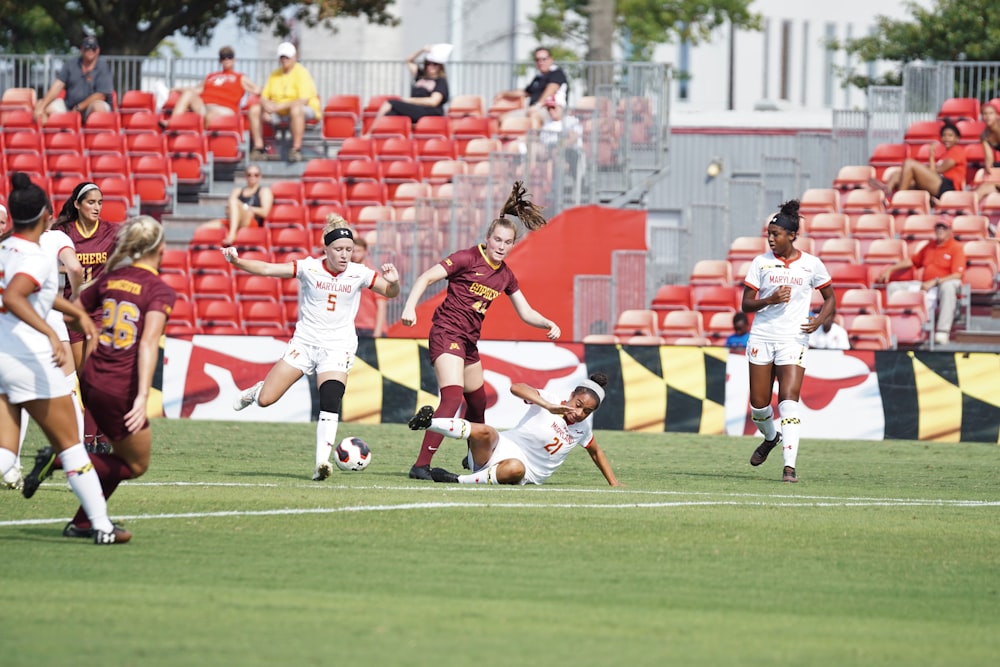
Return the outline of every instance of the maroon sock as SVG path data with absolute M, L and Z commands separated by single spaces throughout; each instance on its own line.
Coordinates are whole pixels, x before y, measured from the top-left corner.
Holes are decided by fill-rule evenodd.
M 475 423 L 485 423 L 485 413 L 487 401 L 487 396 L 485 386 L 482 386 L 471 392 L 466 392 L 464 396 L 466 407 L 465 420 Z
M 463 395 L 462 386 L 451 385 L 440 388 L 441 397 L 439 404 L 434 413 L 434 417 L 441 417 L 450 418 L 456 416 L 462 405 Z M 427 431 L 423 439 L 420 452 L 414 465 L 419 466 L 429 465 L 433 456 L 443 439 L 441 435 Z
M 109 499 L 121 481 L 132 478 L 132 471 L 122 459 L 113 454 L 90 454 L 90 458 L 95 470 L 98 474 L 105 499 Z M 77 528 L 90 528 L 90 521 L 81 506 L 72 519 Z

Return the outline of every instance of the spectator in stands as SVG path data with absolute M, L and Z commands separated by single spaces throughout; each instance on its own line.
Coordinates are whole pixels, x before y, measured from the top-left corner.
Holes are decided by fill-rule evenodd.
M 80 44 L 80 57 L 67 60 L 44 96 L 35 106 L 34 115 L 39 124 L 44 125 L 51 113 L 73 110 L 81 113 L 84 124 L 93 111 L 110 111 L 113 94 L 113 81 L 110 68 L 106 62 L 99 59 L 100 47 L 95 36 L 86 36 Z M 65 98 L 60 98 L 60 93 L 65 90 Z
M 749 368 L 751 418 L 765 439 L 755 450 L 750 459 L 751 466 L 759 466 L 765 461 L 771 450 L 780 444 L 783 457 L 783 482 L 797 483 L 796 462 L 800 436 L 799 397 L 804 376 L 809 336 L 825 321 L 834 318 L 836 303 L 830 275 L 821 259 L 794 247 L 800 224 L 799 201 L 793 200 L 782 204 L 779 212 L 770 219 L 767 228 L 770 250 L 754 258 L 744 282 L 742 311 L 756 313 L 747 344 Z M 823 297 L 823 304 L 817 318 L 809 318 L 811 295 L 818 288 Z M 776 429 L 771 404 L 775 378 L 778 384 L 778 404 L 781 420 L 781 432 Z
M 960 132 L 957 126 L 949 121 L 945 121 L 940 130 L 940 138 L 945 150 L 938 160 L 935 154 L 937 144 L 931 143 L 928 148 L 928 162 L 924 163 L 912 158 L 907 158 L 904 162 L 901 170 L 894 172 L 885 184 L 875 180 L 874 184 L 881 188 L 889 198 L 898 190 L 920 189 L 929 192 L 935 199 L 940 197 L 944 192 L 965 189 L 966 156 L 964 147 L 959 144 Z
M 359 337 L 370 338 L 378 338 L 383 336 L 386 322 L 387 303 L 385 297 L 372 290 L 364 290 L 362 293 L 358 312 L 355 318 L 355 327 Z M 368 254 L 368 244 L 362 235 L 355 234 L 355 240 L 354 251 L 351 258 L 351 262 L 375 269 Z
M 215 117 L 237 115 L 240 111 L 240 103 L 245 93 L 257 95 L 261 94 L 261 89 L 242 74 L 235 71 L 235 54 L 232 46 L 223 46 L 219 52 L 219 60 L 222 70 L 208 74 L 202 84 L 189 88 L 183 89 L 172 113 L 178 114 L 190 110 L 203 116 L 206 128 Z
M 445 65 L 452 50 L 452 44 L 437 44 L 425 46 L 407 58 L 406 64 L 414 80 L 409 97 L 384 101 L 380 107 L 375 118 L 376 121 L 383 116 L 407 116 L 415 123 L 419 118 L 427 116 L 444 116 L 445 106 L 449 99 L 449 91 L 445 69 Z M 417 59 L 424 54 L 422 66 L 418 66 Z
M 202 228 L 228 227 L 228 232 L 223 241 L 223 246 L 231 245 L 238 231 L 255 223 L 262 227 L 273 206 L 273 193 L 270 187 L 262 184 L 262 172 L 259 165 L 251 163 L 246 170 L 246 186 L 235 186 L 228 197 L 226 208 L 226 219 L 214 220 L 203 224 Z
M 956 310 L 957 296 L 966 266 L 966 260 L 962 244 L 951 236 L 951 218 L 939 217 L 935 225 L 935 241 L 924 244 L 913 256 L 905 258 L 886 268 L 879 277 L 880 282 L 887 283 L 886 295 L 889 300 L 896 291 L 924 291 L 928 312 L 933 313 L 936 304 L 938 307 L 934 343 L 948 344 Z M 890 281 L 894 273 L 915 267 L 924 269 L 920 280 Z
M 320 114 L 320 104 L 314 80 L 306 68 L 297 61 L 297 49 L 291 42 L 282 42 L 276 50 L 281 66 L 272 72 L 261 93 L 259 100 L 251 105 L 248 110 L 252 147 L 249 160 L 258 161 L 267 159 L 264 149 L 262 122 L 288 123 L 291 134 L 291 145 L 288 156 L 289 163 L 299 162 L 303 159 L 302 150 L 306 122 L 318 119 Z
M 835 321 L 835 317 L 827 320 L 821 326 L 810 334 L 809 343 L 809 348 L 820 349 L 846 350 L 850 349 L 850 343 L 847 331 L 840 324 Z M 817 318 L 817 313 L 811 312 L 810 317 Z
M 990 101 L 982 106 L 981 114 L 985 127 L 980 137 L 983 149 L 984 159 L 983 169 L 985 177 L 984 182 L 979 185 L 976 190 L 977 199 L 981 200 L 991 192 L 1000 192 L 1000 183 L 997 179 L 997 174 L 993 172 L 1000 164 L 996 161 L 997 153 L 1000 149 L 1000 103 Z
M 552 108 L 566 109 L 568 97 L 568 81 L 564 72 L 554 64 L 549 48 L 539 47 L 533 53 L 538 72 L 526 88 L 503 91 L 495 96 L 494 104 L 505 100 L 528 100 L 528 109 L 511 111 L 507 115 L 527 115 L 532 119 L 533 127 L 539 129 L 547 122 L 553 119 Z
M 727 337 L 725 344 L 729 348 L 733 350 L 740 350 L 745 349 L 750 334 L 750 330 L 748 318 L 746 314 L 742 312 L 738 312 L 733 315 L 733 325 L 734 333 Z

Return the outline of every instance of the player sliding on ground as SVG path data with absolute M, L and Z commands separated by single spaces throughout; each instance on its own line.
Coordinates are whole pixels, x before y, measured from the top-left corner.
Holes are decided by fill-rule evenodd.
M 561 401 L 554 395 L 540 391 L 524 383 L 511 385 L 511 393 L 532 406 L 514 428 L 500 433 L 491 426 L 456 418 L 433 418 L 432 406 L 423 406 L 408 423 L 410 430 L 426 430 L 451 438 L 468 440 L 468 474 L 458 475 L 441 468 L 431 468 L 430 473 L 435 482 L 475 484 L 541 484 L 555 472 L 576 445 L 582 445 L 610 485 L 620 486 L 608 460 L 593 436 L 591 416 L 604 400 L 607 377 L 602 373 L 596 373 L 578 384 L 566 400 Z

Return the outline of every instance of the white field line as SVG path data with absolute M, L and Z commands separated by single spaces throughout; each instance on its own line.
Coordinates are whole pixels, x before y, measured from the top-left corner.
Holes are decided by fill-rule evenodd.
M 923 499 L 842 498 L 825 496 L 796 496 L 781 494 L 753 494 L 658 491 L 545 489 L 551 492 L 585 492 L 613 494 L 622 497 L 630 495 L 719 496 L 732 499 L 724 500 L 703 499 L 650 502 L 565 503 L 531 502 L 497 502 L 497 498 L 481 497 L 481 501 L 404 503 L 317 508 L 288 508 L 268 510 L 219 511 L 115 516 L 121 520 L 146 520 L 308 515 L 362 512 L 413 511 L 456 508 L 525 509 L 533 508 L 583 510 L 590 509 L 617 510 L 676 508 L 706 506 L 801 507 L 932 507 L 987 508 L 1000 507 L 1000 501 Z M 193 483 L 136 483 L 137 486 L 212 486 L 235 487 L 276 487 L 285 485 L 266 484 Z M 39 525 L 65 522 L 67 518 L 0 520 L 0 527 Z M 408 490 L 443 490 L 458 491 L 465 488 L 430 486 L 385 487 L 379 486 L 374 488 Z M 308 488 L 327 489 L 347 489 L 360 487 L 301 485 Z M 541 493 L 545 487 L 523 490 L 529 493 Z

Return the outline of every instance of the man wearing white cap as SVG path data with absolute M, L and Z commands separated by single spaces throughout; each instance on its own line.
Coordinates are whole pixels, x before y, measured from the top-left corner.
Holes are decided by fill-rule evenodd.
M 406 62 L 414 81 L 411 88 L 410 96 L 386 101 L 381 106 L 372 124 L 383 116 L 407 116 L 415 123 L 420 118 L 426 116 L 443 116 L 445 112 L 444 108 L 449 98 L 449 91 L 446 76 L 445 65 L 453 48 L 451 44 L 443 44 L 426 45 L 409 57 Z M 422 68 L 415 61 L 423 54 Z
M 278 47 L 277 53 L 281 66 L 272 72 L 261 93 L 260 101 L 251 105 L 248 111 L 252 144 L 251 161 L 267 160 L 264 149 L 262 120 L 276 123 L 288 121 L 292 139 L 287 161 L 295 163 L 303 159 L 301 148 L 307 121 L 318 119 L 320 112 L 320 104 L 314 81 L 306 68 L 297 62 L 297 50 L 291 42 L 282 42 Z

